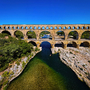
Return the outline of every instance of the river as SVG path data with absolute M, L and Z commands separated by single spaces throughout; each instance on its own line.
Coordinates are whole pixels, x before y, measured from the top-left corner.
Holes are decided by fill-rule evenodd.
M 28 64 L 25 69 L 19 77 L 18 77 L 9 84 L 11 85 L 9 85 L 7 90 L 90 90 L 86 85 L 86 84 L 80 81 L 72 70 L 60 61 L 58 52 L 57 54 L 53 54 L 51 53 L 51 49 L 49 48 L 51 48 L 50 44 L 45 42 L 41 44 L 42 48 L 42 51 L 35 56 Z

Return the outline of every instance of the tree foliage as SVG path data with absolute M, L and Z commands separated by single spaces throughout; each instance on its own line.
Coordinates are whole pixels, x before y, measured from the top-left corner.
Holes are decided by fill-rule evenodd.
M 36 35 L 34 31 L 28 31 L 27 34 L 28 38 L 36 38 Z
M 7 39 L 2 38 L 4 39 L 0 39 L 0 71 L 4 70 L 8 67 L 9 63 L 15 60 L 16 59 L 21 57 L 22 56 L 27 55 L 25 54 L 30 53 L 33 48 L 32 46 L 34 46 L 30 43 L 28 43 L 23 40 L 19 39 L 17 40 L 16 38 L 10 37 Z

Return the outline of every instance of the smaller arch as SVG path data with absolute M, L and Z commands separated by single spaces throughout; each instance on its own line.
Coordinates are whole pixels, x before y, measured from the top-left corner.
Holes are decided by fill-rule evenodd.
M 28 29 L 27 25 L 25 28 L 26 29 Z
M 16 28 L 17 29 L 19 29 L 18 25 Z
M 74 27 L 73 25 L 73 29 L 76 29 L 75 25 Z
M 44 25 L 42 28 L 43 29 L 45 29 Z
M 59 27 L 59 29 L 62 29 L 62 27 Z
M 52 25 L 50 28 L 51 29 L 53 29 Z
M 57 29 L 57 27 L 56 25 L 54 29 Z
M 4 26 L 4 29 L 6 29 L 6 26 Z
M 0 28 L 1 29 L 2 29 L 1 25 Z
M 30 26 L 30 29 L 32 29 L 32 26 Z
M 36 26 L 33 28 L 36 29 Z
M 63 27 L 63 29 L 66 29 L 66 27 Z
M 11 29 L 11 27 L 8 27 L 8 29 Z
M 68 28 L 69 29 L 71 29 L 70 25 Z
M 90 46 L 89 42 L 85 41 L 81 43 L 80 46 L 83 47 L 90 47 Z
M 41 29 L 40 25 L 38 28 L 39 29 Z
M 87 26 L 86 29 L 89 29 L 89 26 Z
M 23 26 L 21 26 L 21 29 L 23 29 Z
M 15 29 L 14 25 L 12 28 L 13 29 Z
M 37 47 L 37 44 L 33 41 L 31 41 L 27 42 L 32 44 L 32 45 Z
M 80 29 L 79 25 L 77 28 L 78 29 Z
M 82 29 L 85 29 L 85 26 L 83 26 Z
M 47 29 L 49 29 L 48 25 L 46 28 Z

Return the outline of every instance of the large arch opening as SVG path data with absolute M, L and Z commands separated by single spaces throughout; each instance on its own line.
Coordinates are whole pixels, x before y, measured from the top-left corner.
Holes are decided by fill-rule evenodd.
M 64 48 L 64 43 L 62 42 L 61 43 L 57 43 L 56 42 L 55 47 L 60 47 Z
M 86 42 L 82 42 L 80 45 L 80 47 L 90 47 L 90 46 L 89 42 L 85 41 Z
M 37 44 L 33 41 L 28 42 L 32 44 L 32 45 L 37 47 Z
M 36 39 L 36 35 L 34 31 L 30 30 L 31 31 L 28 31 L 26 35 L 27 35 L 28 39 Z
M 89 39 L 90 41 L 90 31 L 86 31 L 82 33 L 81 38 L 82 39 Z
M 67 47 L 73 47 L 77 48 L 77 43 L 75 42 L 69 42 L 67 45 Z
M 65 33 L 62 31 L 58 31 L 57 33 L 56 31 L 55 39 L 65 39 Z
M 40 47 L 45 48 L 51 48 L 51 44 L 47 41 L 43 41 L 40 45 Z
M 22 32 L 18 30 L 14 32 L 14 35 L 18 38 L 24 39 L 24 36 Z
M 76 39 L 77 41 L 78 37 L 78 32 L 76 31 L 71 31 L 68 35 L 68 39 Z
M 2 31 L 2 34 L 5 36 L 11 36 L 11 33 L 9 31 L 5 30 L 6 31 Z
M 39 36 L 40 39 L 52 39 L 51 35 L 49 31 L 42 31 Z

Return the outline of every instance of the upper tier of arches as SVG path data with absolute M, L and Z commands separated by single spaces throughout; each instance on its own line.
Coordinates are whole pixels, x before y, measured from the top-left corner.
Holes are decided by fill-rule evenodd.
M 55 29 L 90 29 L 90 25 L 88 24 L 79 24 L 81 25 L 77 24 L 75 25 L 0 25 L 0 29 L 34 29 L 32 30 L 38 29 L 42 30 L 47 29 L 52 29 L 50 30 Z

